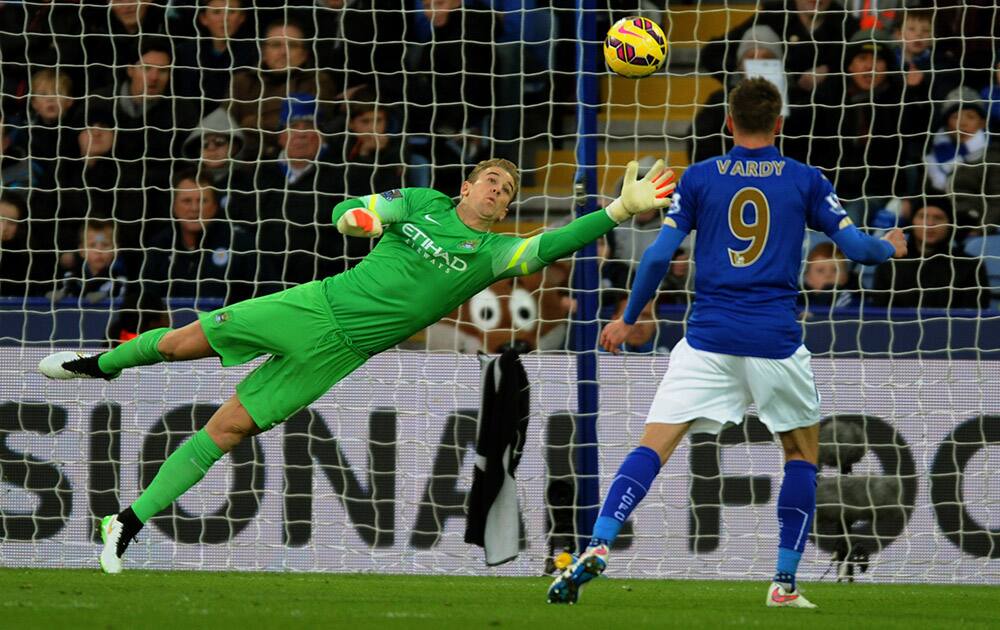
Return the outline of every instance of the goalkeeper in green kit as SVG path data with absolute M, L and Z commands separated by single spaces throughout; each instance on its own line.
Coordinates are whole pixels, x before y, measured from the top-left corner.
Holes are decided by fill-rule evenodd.
M 640 181 L 636 179 L 638 164 L 630 161 L 621 195 L 603 211 L 582 216 L 565 226 L 527 239 L 489 232 L 492 225 L 505 217 L 519 187 L 517 166 L 501 158 L 479 162 L 462 185 L 459 203 L 434 190 L 417 188 L 394 190 L 342 202 L 333 209 L 332 221 L 343 235 L 382 238 L 358 266 L 335 276 L 201 314 L 196 322 L 175 330 L 153 329 L 110 351 L 94 355 L 63 351 L 49 355 L 39 363 L 39 372 L 52 379 L 95 378 L 114 379 L 126 368 L 218 356 L 224 367 L 239 365 L 266 354 L 271 356 L 237 385 L 235 394 L 218 408 L 206 425 L 169 456 L 147 488 L 131 506 L 102 520 L 101 568 L 109 574 L 122 571 L 122 554 L 144 524 L 203 478 L 210 467 L 245 438 L 272 428 L 314 401 L 373 356 L 405 340 L 501 278 L 529 274 L 576 251 L 635 214 L 668 205 L 675 186 L 675 175 L 658 161 Z

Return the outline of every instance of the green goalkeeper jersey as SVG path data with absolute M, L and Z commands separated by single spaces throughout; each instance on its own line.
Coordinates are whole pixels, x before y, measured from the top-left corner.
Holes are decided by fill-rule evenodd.
M 365 208 L 377 215 L 383 224 L 383 236 L 370 253 L 355 267 L 323 281 L 324 291 L 339 325 L 358 348 L 371 354 L 390 348 L 438 320 L 464 302 L 501 278 L 532 273 L 580 248 L 615 227 L 616 223 L 602 211 L 586 215 L 561 228 L 528 238 L 478 231 L 469 227 L 459 218 L 454 201 L 442 193 L 427 188 L 406 188 L 347 200 L 334 207 L 332 219 L 334 223 L 351 208 Z

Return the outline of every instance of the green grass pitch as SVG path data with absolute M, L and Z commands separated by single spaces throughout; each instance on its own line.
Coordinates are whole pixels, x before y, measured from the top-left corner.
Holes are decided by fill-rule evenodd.
M 434 628 L 578 628 L 586 630 L 609 628 L 688 628 L 710 630 L 726 627 L 788 628 L 798 630 L 877 628 L 997 628 L 1000 611 L 1000 589 L 986 586 L 897 585 L 812 583 L 804 591 L 821 607 L 818 611 L 764 608 L 766 583 L 748 582 L 639 580 L 604 578 L 587 586 L 579 603 L 573 606 L 546 605 L 544 596 L 550 579 L 282 573 L 236 573 L 131 571 L 110 577 L 95 570 L 44 570 L 0 569 L 0 628 L 198 628 L 256 630 L 267 628 Z

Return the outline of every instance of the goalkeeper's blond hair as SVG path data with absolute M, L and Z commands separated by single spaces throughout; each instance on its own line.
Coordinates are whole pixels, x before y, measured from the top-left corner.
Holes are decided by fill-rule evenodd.
M 516 198 L 519 188 L 520 176 L 517 166 L 511 161 L 501 158 L 493 158 L 479 162 L 469 174 L 465 180 L 473 184 L 482 172 L 491 167 L 497 167 L 505 171 L 512 177 L 513 183 L 513 188 L 512 199 Z

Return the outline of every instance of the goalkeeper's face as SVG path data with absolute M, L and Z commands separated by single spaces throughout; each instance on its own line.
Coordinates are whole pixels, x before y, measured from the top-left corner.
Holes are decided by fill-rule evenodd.
M 506 215 L 514 192 L 514 182 L 512 176 L 503 169 L 498 167 L 490 167 L 480 173 L 474 182 L 467 181 L 462 184 L 461 193 L 461 203 L 466 205 L 480 220 L 491 222 L 501 221 Z

